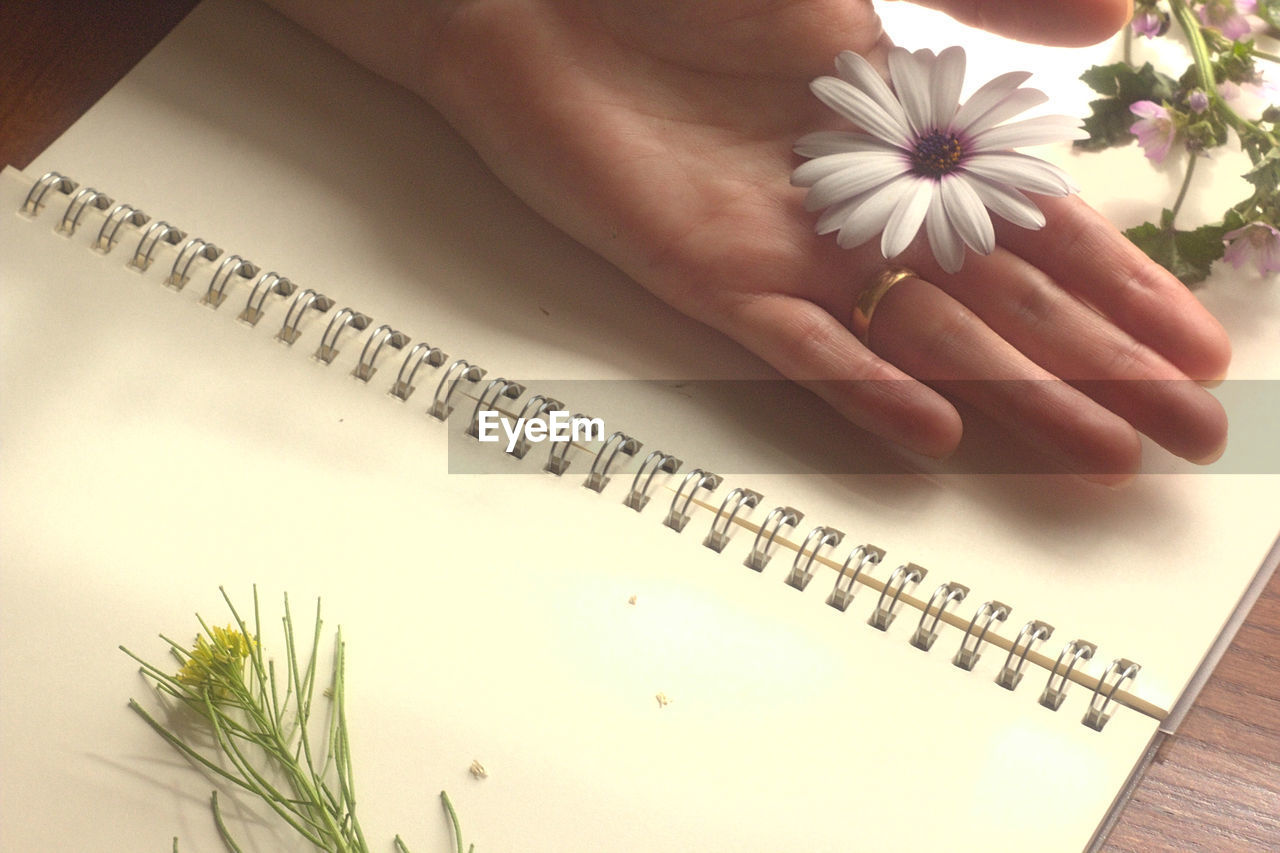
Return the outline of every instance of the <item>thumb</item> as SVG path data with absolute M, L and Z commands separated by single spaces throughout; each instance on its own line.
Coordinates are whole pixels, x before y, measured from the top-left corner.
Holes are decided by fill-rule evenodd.
M 1117 32 L 1132 17 L 1132 0 L 914 0 L 917 4 L 945 12 L 962 23 L 1023 41 L 1064 46 L 1081 46 L 1098 42 Z

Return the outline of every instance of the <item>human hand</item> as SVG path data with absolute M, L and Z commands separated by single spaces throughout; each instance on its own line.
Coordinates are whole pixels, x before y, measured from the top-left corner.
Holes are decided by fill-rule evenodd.
M 1076 198 L 1036 198 L 1048 221 L 1040 232 L 997 223 L 998 248 L 989 256 L 969 255 L 961 272 L 947 275 L 919 243 L 895 260 L 921 273 L 894 286 L 878 304 L 866 346 L 847 328 L 858 296 L 886 266 L 875 240 L 849 252 L 816 235 L 801 192 L 788 184 L 794 141 L 833 119 L 808 92 L 808 81 L 828 72 L 837 52 L 851 48 L 882 68 L 889 44 L 869 1 L 659 0 L 539 0 L 428 2 L 378 0 L 355 4 L 273 0 L 295 18 L 374 70 L 426 97 L 471 144 L 495 173 L 532 208 L 677 308 L 735 339 L 819 394 L 853 423 L 919 452 L 939 457 L 953 450 L 961 434 L 960 416 L 935 387 L 975 404 L 1070 470 L 1103 482 L 1118 483 L 1138 469 L 1141 431 L 1181 457 L 1201 461 L 1216 457 L 1226 442 L 1226 418 L 1215 399 L 1191 380 L 1216 380 L 1224 375 L 1230 350 L 1223 330 L 1182 285 L 1131 245 L 1098 214 Z M 1076 44 L 1098 40 L 1125 23 L 1126 0 L 926 0 L 961 19 L 1016 37 Z

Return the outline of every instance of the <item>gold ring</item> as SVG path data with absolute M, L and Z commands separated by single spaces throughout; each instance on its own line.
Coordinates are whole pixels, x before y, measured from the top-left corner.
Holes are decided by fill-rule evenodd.
M 873 283 L 859 294 L 853 312 L 851 322 L 851 330 L 863 344 L 867 345 L 871 320 L 878 304 L 887 292 L 899 282 L 907 278 L 919 277 L 915 271 L 902 267 L 889 267 L 878 274 Z

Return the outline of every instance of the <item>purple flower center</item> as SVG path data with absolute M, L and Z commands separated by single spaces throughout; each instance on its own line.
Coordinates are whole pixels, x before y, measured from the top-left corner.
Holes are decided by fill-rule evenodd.
M 964 146 L 955 134 L 939 130 L 934 130 L 917 139 L 914 150 L 911 155 L 912 171 L 918 175 L 938 179 L 957 168 L 964 156 Z

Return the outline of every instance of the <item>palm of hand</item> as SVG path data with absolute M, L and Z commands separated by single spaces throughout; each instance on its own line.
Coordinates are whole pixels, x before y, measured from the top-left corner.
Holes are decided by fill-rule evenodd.
M 530 3 L 523 13 L 503 7 L 500 21 L 469 20 L 465 7 L 452 21 L 466 39 L 498 44 L 504 64 L 483 70 L 488 90 L 499 98 L 485 116 L 450 114 L 497 173 L 538 210 L 678 307 L 712 324 L 733 294 L 793 291 L 811 294 L 832 288 L 851 291 L 848 257 L 814 243 L 811 225 L 787 179 L 794 139 L 832 118 L 807 92 L 807 82 L 827 69 L 837 49 L 868 51 L 881 47 L 881 26 L 869 2 L 756 3 L 726 2 L 600 3 Z M 845 36 L 822 38 L 824 33 L 856 34 L 853 45 Z M 815 36 L 833 44 L 815 51 Z
M 540 0 L 512 3 L 463 2 L 406 15 L 395 0 L 355 10 L 360 26 L 342 26 L 307 4 L 293 12 L 359 60 L 427 97 L 473 145 L 498 176 L 536 210 L 676 307 L 735 338 L 793 378 L 807 383 L 853 422 L 926 453 L 945 453 L 959 437 L 959 415 L 931 389 L 911 380 L 1019 379 L 1031 383 L 960 383 L 960 395 L 1015 426 L 1028 440 L 1073 469 L 1112 478 L 1135 467 L 1139 451 L 1135 427 L 1188 459 L 1212 455 L 1225 439 L 1225 419 L 1215 401 L 1185 378 L 1216 379 L 1230 354 L 1220 328 L 1179 285 L 1137 252 L 1106 222 L 1075 199 L 1041 200 L 1050 224 L 1040 233 L 998 226 L 999 248 L 989 257 L 970 256 L 960 274 L 948 276 L 916 245 L 902 259 L 934 284 L 897 285 L 881 305 L 870 351 L 844 327 L 857 294 L 884 265 L 873 242 L 848 253 L 816 235 L 787 176 L 796 161 L 789 149 L 801 134 L 832 124 L 832 117 L 806 90 L 841 49 L 853 49 L 878 62 L 888 46 L 869 1 L 825 0 L 807 2 Z M 1160 381 L 1133 395 L 1134 380 Z M 1087 387 L 1089 397 L 1055 377 Z

